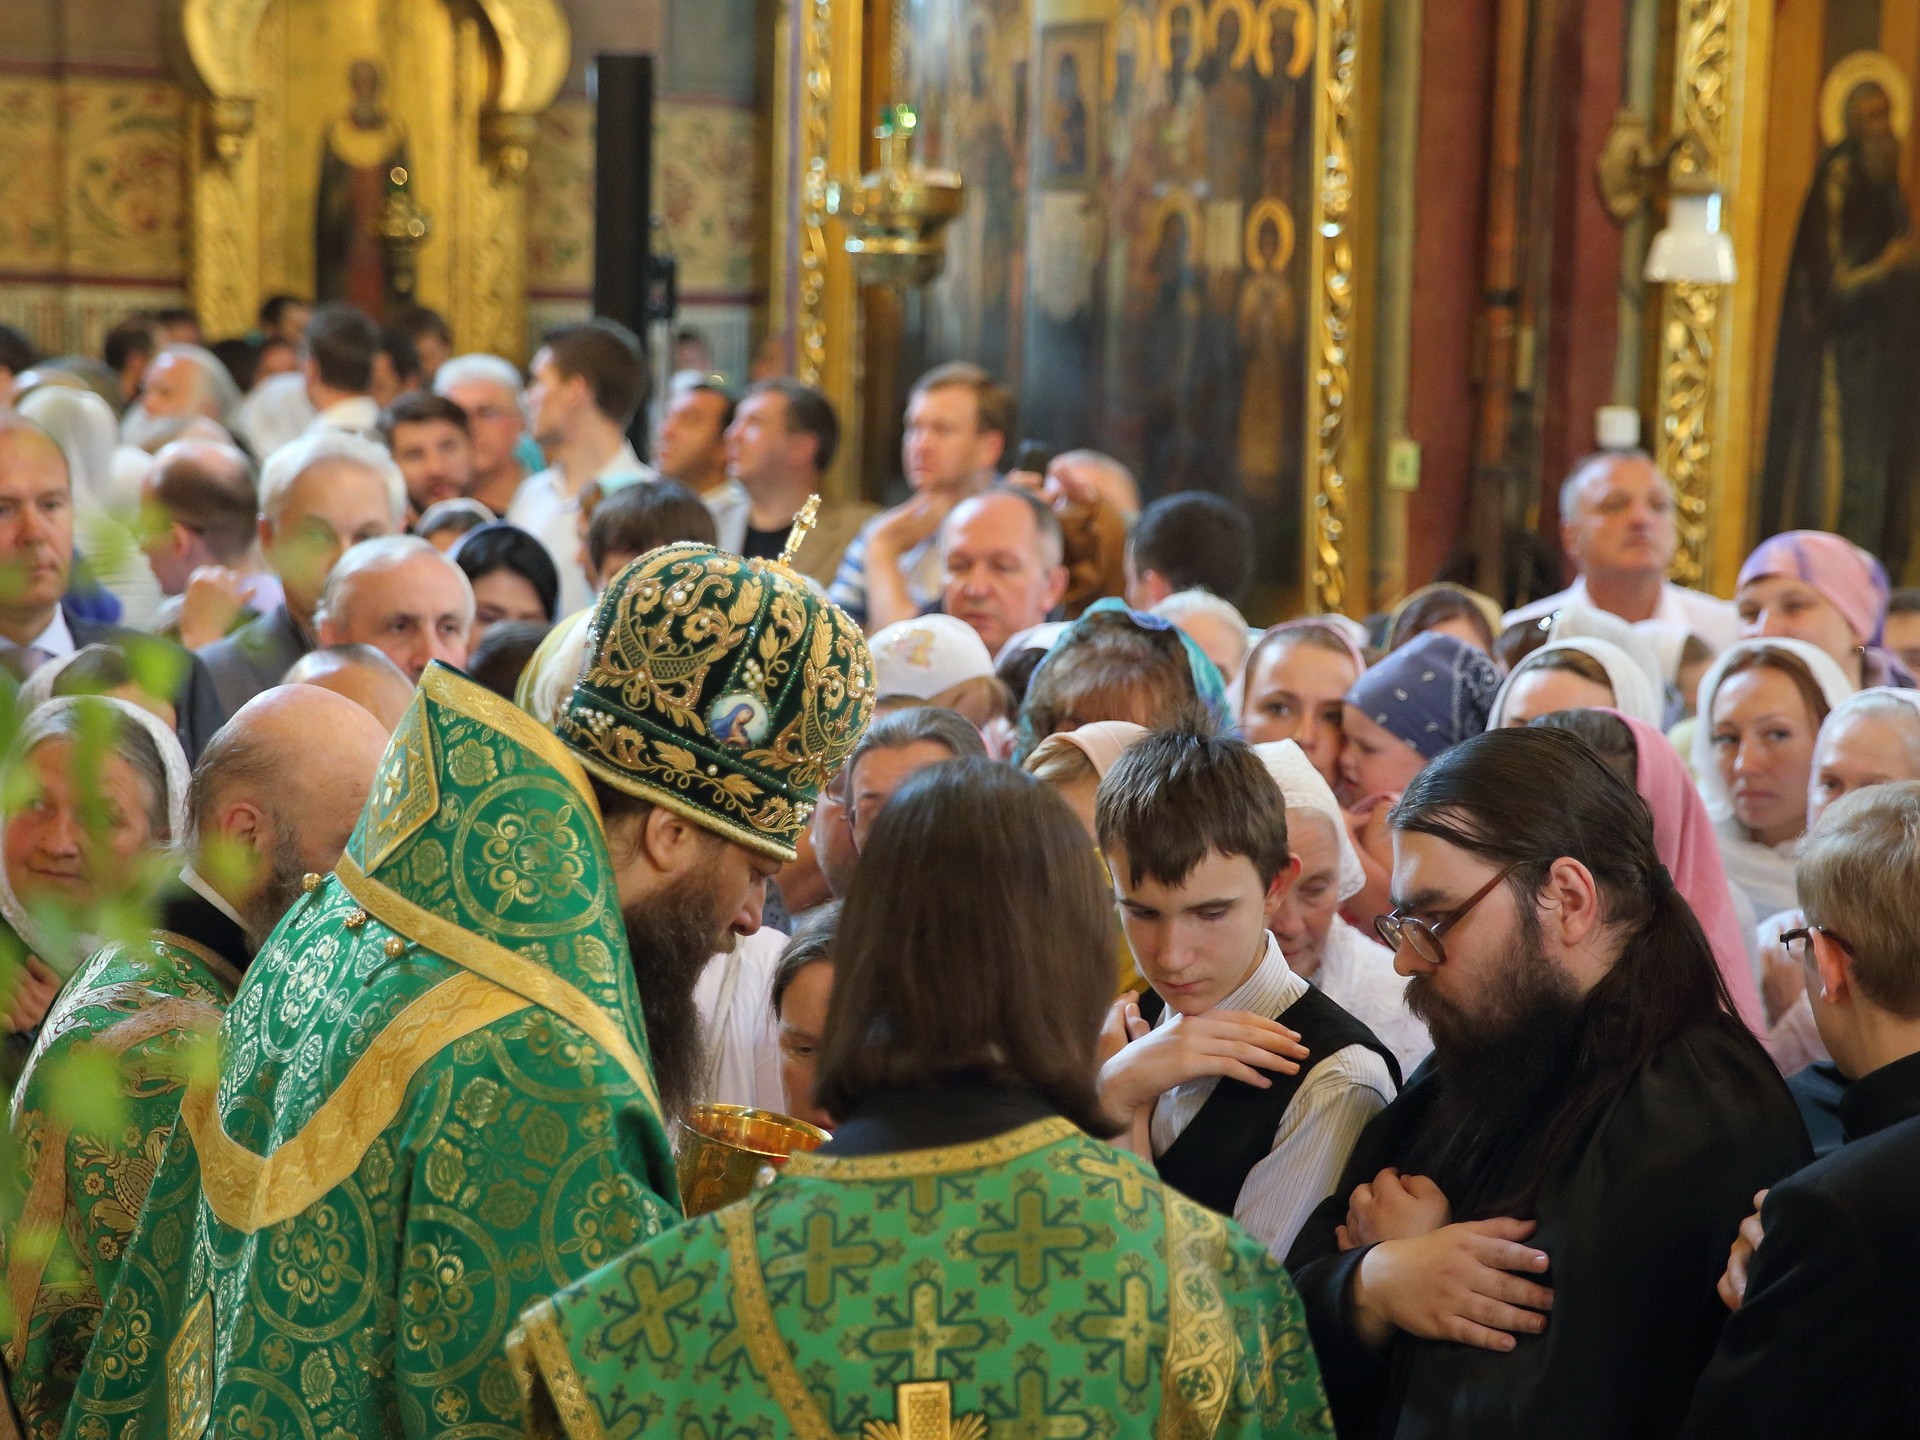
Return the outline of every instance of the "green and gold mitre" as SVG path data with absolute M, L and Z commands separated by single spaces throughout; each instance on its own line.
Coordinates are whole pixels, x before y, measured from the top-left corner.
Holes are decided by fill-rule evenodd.
M 861 630 L 841 609 L 820 598 L 783 563 L 747 560 L 702 544 L 677 544 L 650 552 L 623 570 L 600 599 L 589 634 L 587 663 L 555 730 L 593 774 L 617 789 L 673 810 L 735 842 L 783 861 L 790 860 L 818 796 L 863 735 L 875 700 L 872 660 Z

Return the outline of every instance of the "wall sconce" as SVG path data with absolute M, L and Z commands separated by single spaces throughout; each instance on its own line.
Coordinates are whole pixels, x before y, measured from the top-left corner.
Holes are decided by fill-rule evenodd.
M 1668 223 L 1651 241 L 1643 277 L 1650 283 L 1728 284 L 1738 277 L 1732 240 L 1721 230 L 1722 195 L 1708 171 L 1708 153 L 1698 136 L 1688 130 L 1659 147 L 1653 142 L 1645 116 L 1625 110 L 1618 115 L 1596 165 L 1596 177 L 1603 204 L 1617 222 L 1629 221 L 1648 205 L 1663 173 L 1687 150 L 1686 163 L 1671 180 Z

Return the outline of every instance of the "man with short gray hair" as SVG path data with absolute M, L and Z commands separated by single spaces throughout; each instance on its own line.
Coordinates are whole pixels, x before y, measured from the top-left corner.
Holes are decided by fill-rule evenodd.
M 465 667 L 475 608 L 473 590 L 465 573 L 430 543 L 415 536 L 393 535 L 365 541 L 351 548 L 333 569 L 316 613 L 317 635 L 323 645 L 368 644 L 382 651 L 417 684 L 430 662 L 439 660 L 457 669 Z
M 971 626 L 995 657 L 1012 636 L 1046 621 L 1061 601 L 1068 579 L 1063 563 L 1064 543 L 1059 519 L 1044 501 L 1022 488 L 998 486 L 959 502 L 942 522 L 939 545 L 945 577 L 941 609 Z
M 434 377 L 434 392 L 458 404 L 467 413 L 473 449 L 473 478 L 468 494 L 498 517 L 504 517 L 528 472 L 520 457 L 527 424 L 521 400 L 523 381 L 519 369 L 501 356 L 480 353 L 457 356 L 443 364 Z
M 1579 461 L 1563 483 L 1560 500 L 1562 546 L 1580 574 L 1571 587 L 1508 612 L 1503 622 L 1509 627 L 1577 606 L 1603 610 L 1631 623 L 1659 620 L 1695 636 L 1716 654 L 1739 640 L 1738 616 L 1730 602 L 1667 581 L 1678 546 L 1675 499 L 1668 479 L 1645 452 L 1622 451 L 1594 454 Z
M 361 436 L 322 427 L 274 453 L 264 467 L 260 488 L 259 537 L 269 565 L 282 582 L 285 599 L 275 610 L 201 651 L 223 705 L 232 713 L 262 690 L 278 684 L 290 665 L 315 645 L 314 616 L 329 574 L 343 553 L 360 541 L 398 533 L 404 526 L 407 499 L 402 475 L 385 448 Z

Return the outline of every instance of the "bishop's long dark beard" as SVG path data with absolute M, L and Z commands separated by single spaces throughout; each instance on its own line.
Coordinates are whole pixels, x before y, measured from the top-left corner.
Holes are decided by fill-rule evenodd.
M 1449 1197 L 1456 1221 L 1507 1212 L 1523 1157 L 1543 1140 L 1566 1096 L 1578 1053 L 1584 1002 L 1568 977 L 1546 955 L 1537 918 L 1523 909 L 1520 928 L 1471 1012 L 1439 994 L 1423 976 L 1410 982 L 1406 994 L 1407 1006 L 1429 1026 L 1441 1089 L 1417 1149 L 1417 1170 L 1430 1176 Z
M 705 1052 L 693 993 L 705 964 L 726 945 L 730 913 L 724 915 L 712 881 L 696 873 L 647 900 L 623 909 L 655 1077 L 664 1110 L 670 1121 L 684 1114 L 696 1097 Z

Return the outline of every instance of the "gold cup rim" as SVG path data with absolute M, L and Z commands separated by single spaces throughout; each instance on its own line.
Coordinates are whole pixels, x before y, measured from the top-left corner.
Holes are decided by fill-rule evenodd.
M 780 1162 L 799 1151 L 814 1149 L 831 1139 L 829 1132 L 795 1117 L 760 1108 L 720 1103 L 701 1103 L 690 1108 L 681 1122 L 684 1131 L 701 1139 Z M 797 1144 L 777 1150 L 754 1144 L 744 1138 L 742 1132 L 754 1126 L 775 1127 L 811 1144 Z M 716 1126 L 703 1122 L 722 1122 Z M 715 1133 L 723 1128 L 727 1133 Z

